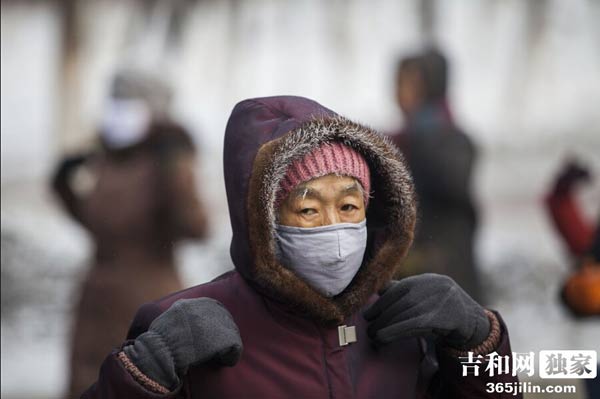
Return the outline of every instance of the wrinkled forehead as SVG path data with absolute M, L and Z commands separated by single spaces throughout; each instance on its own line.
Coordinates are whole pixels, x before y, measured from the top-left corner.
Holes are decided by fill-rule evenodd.
M 361 198 L 364 194 L 364 189 L 358 180 L 352 176 L 333 174 L 329 174 L 324 176 L 301 183 L 291 191 L 284 201 L 295 201 L 307 199 L 325 200 L 328 199 L 336 199 L 348 196 L 355 196 Z

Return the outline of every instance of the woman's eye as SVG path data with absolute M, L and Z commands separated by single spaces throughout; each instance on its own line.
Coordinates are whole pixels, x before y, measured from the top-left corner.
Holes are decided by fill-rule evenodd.
M 304 215 L 312 215 L 316 213 L 316 210 L 312 208 L 304 208 L 300 210 L 300 214 L 301 213 Z
M 346 212 L 351 211 L 359 208 L 351 204 L 346 204 L 341 207 L 342 212 L 343 211 Z

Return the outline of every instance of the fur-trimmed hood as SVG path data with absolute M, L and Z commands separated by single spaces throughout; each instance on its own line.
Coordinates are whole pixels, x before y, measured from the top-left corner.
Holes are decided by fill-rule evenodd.
M 284 96 L 245 100 L 236 105 L 227 125 L 224 148 L 224 173 L 233 234 L 231 246 L 231 256 L 237 270 L 259 291 L 322 324 L 331 325 L 340 323 L 366 303 L 368 299 L 391 279 L 412 242 L 416 211 L 412 180 L 399 153 L 387 139 L 373 130 L 337 115 L 332 111 L 309 99 L 299 97 Z M 321 144 L 329 141 L 340 141 L 364 155 L 370 167 L 372 187 L 370 204 L 367 213 L 368 243 L 365 262 L 349 286 L 340 294 L 332 298 L 324 297 L 276 260 L 273 234 L 276 214 L 274 207 L 279 184 L 290 164 Z

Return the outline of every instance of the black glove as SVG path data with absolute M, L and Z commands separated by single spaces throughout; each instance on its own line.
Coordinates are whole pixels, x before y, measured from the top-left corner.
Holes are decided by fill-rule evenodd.
M 471 349 L 483 342 L 488 336 L 490 329 L 489 320 L 483 308 L 478 304 L 449 277 L 435 274 L 424 274 L 391 282 L 382 295 L 364 314 L 365 319 L 369 322 L 368 335 L 378 343 L 385 344 L 400 338 L 428 335 L 432 334 L 443 341 L 445 345 L 460 349 Z
M 133 344 L 125 347 L 124 351 L 131 361 L 145 374 L 168 389 L 173 390 L 180 384 L 181 380 L 191 365 L 212 361 L 224 366 L 233 366 L 238 362 L 243 348 L 239 331 L 231 315 L 221 303 L 211 298 L 196 298 L 179 300 L 152 322 L 147 332 L 140 335 Z

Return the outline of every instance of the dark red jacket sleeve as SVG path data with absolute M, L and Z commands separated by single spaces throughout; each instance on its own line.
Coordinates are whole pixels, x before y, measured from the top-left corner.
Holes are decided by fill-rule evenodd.
M 175 392 L 165 395 L 154 393 L 146 389 L 136 381 L 126 369 L 117 356 L 118 351 L 114 351 L 106 358 L 101 367 L 98 381 L 91 386 L 81 397 L 81 399 L 118 399 L 122 398 L 133 399 L 172 399 L 181 398 L 180 392 Z
M 490 393 L 489 384 L 505 383 L 512 386 L 513 390 L 517 389 L 518 377 L 513 377 L 511 372 L 493 377 L 486 370 L 487 363 L 482 363 L 479 368 L 479 376 L 474 376 L 472 373 L 463 377 L 462 365 L 460 359 L 450 354 L 441 348 L 438 352 L 439 369 L 437 379 L 439 386 L 436 390 L 439 398 L 452 399 L 473 399 L 477 398 L 496 399 L 522 399 L 522 394 L 506 393 Z M 512 356 L 507 328 L 498 313 L 494 312 L 499 321 L 501 329 L 500 341 L 495 351 L 501 356 Z
M 136 337 L 147 330 L 152 321 L 162 312 L 160 307 L 154 303 L 150 303 L 142 306 L 138 311 L 128 333 L 127 339 L 120 348 L 109 354 L 105 359 L 100 369 L 98 380 L 81 396 L 81 399 L 119 399 L 123 398 L 132 399 L 171 399 L 182 398 L 182 391 L 175 391 L 170 394 L 163 395 L 148 390 L 138 383 L 125 367 L 117 355 L 124 346 L 131 344 Z

